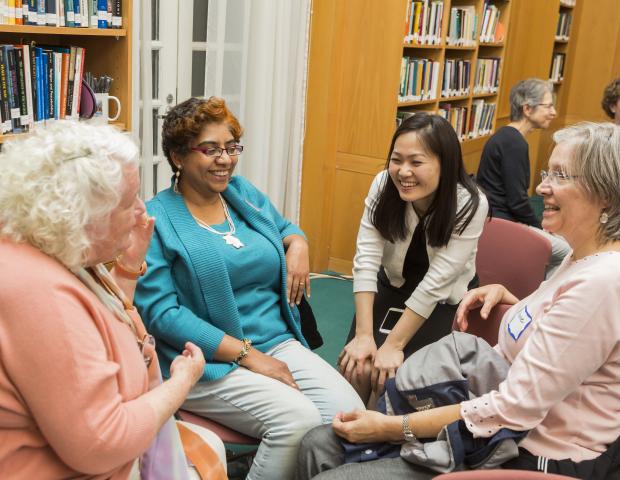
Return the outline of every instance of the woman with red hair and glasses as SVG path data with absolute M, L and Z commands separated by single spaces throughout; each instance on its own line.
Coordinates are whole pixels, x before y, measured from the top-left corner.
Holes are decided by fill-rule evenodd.
M 338 411 L 364 407 L 357 394 L 338 372 L 309 350 L 301 330 L 298 306 L 304 291 L 310 292 L 308 246 L 302 231 L 280 215 L 266 196 L 244 178 L 233 174 L 243 147 L 240 143 L 242 128 L 221 98 L 192 98 L 176 106 L 167 114 L 162 131 L 163 150 L 174 173 L 172 186 L 147 203 L 148 213 L 158 218 L 147 258 L 149 270 L 139 283 L 135 300 L 147 325 L 157 340 L 160 357 L 169 364 L 188 340 L 199 346 L 207 359 L 202 377 L 182 407 L 262 440 L 247 478 L 281 479 L 292 478 L 299 441 L 309 429 L 322 423 L 329 423 Z

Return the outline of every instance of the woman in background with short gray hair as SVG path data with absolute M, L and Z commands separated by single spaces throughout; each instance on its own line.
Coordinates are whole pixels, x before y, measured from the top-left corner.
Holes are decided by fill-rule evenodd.
M 547 129 L 556 115 L 552 83 L 538 78 L 529 78 L 519 82 L 510 90 L 510 117 L 511 123 L 497 130 L 485 144 L 476 178 L 479 185 L 487 195 L 492 216 L 528 225 L 551 242 L 552 252 L 546 273 L 548 278 L 569 252 L 569 247 L 563 239 L 546 233 L 541 228 L 540 220 L 536 216 L 529 201 L 528 192 L 530 184 L 530 166 L 528 146 L 525 136 L 535 129 Z

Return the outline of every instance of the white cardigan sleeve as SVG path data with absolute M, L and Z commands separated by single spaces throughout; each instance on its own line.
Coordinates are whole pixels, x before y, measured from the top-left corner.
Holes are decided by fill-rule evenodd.
M 460 234 L 453 232 L 447 245 L 434 250 L 434 255 L 429 260 L 429 269 L 424 277 L 405 304 L 410 309 L 424 318 L 429 318 L 437 303 L 446 301 L 455 291 L 455 286 L 463 291 L 458 295 L 461 299 L 467 288 L 467 284 L 472 278 L 463 278 L 463 274 L 469 262 L 475 262 L 475 256 L 478 240 L 481 234 L 488 211 L 488 203 L 486 197 L 480 192 L 480 199 L 478 208 L 474 216 L 464 231 Z M 464 188 L 461 192 L 467 192 Z M 458 281 L 460 285 L 454 285 Z
M 372 224 L 370 215 L 373 207 L 377 200 L 380 191 L 384 181 L 386 181 L 387 171 L 384 170 L 375 177 L 372 183 L 365 201 L 365 207 L 358 232 L 356 248 L 356 254 L 353 261 L 353 292 L 377 292 L 377 274 L 381 265 L 384 248 L 386 240 Z

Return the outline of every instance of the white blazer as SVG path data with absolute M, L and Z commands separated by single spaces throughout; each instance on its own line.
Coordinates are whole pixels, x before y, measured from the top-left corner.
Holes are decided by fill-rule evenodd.
M 429 246 L 427 241 L 426 246 L 429 262 L 429 268 L 423 279 L 404 304 L 423 318 L 428 318 L 438 303 L 456 304 L 461 301 L 475 272 L 475 261 L 478 241 L 488 212 L 488 202 L 483 193 L 479 191 L 480 202 L 476 213 L 461 235 L 453 232 L 447 245 L 439 248 Z M 407 203 L 406 220 L 409 230 L 405 239 L 393 243 L 386 240 L 372 224 L 370 215 L 372 207 L 377 201 L 381 186 L 388 173 L 386 169 L 377 175 L 373 181 L 365 201 L 365 209 L 361 221 L 357 239 L 357 247 L 353 265 L 353 292 L 377 292 L 377 274 L 382 264 L 391 285 L 398 288 L 405 283 L 402 273 L 405 257 L 419 219 L 411 203 Z M 471 195 L 460 183 L 457 188 L 457 213 L 467 203 Z

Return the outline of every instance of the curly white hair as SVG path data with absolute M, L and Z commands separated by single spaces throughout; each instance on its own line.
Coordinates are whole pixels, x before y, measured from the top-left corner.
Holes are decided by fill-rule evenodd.
M 0 154 L 0 236 L 19 242 L 26 242 L 59 261 L 72 270 L 83 265 L 93 240 L 88 234 L 88 226 L 97 224 L 105 230 L 111 212 L 120 202 L 125 167 L 139 165 L 139 149 L 129 136 L 110 126 L 98 126 L 72 121 L 56 121 L 35 130 L 32 134 L 5 143 Z

